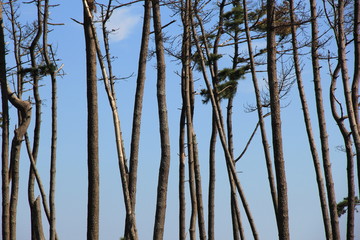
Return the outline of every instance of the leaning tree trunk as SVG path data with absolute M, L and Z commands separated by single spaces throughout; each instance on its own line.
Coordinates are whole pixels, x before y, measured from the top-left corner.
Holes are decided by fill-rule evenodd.
M 87 101 L 88 121 L 87 125 L 88 127 L 87 131 L 88 151 L 88 205 L 87 228 L 87 240 L 95 240 L 99 239 L 99 167 L 98 144 L 98 105 L 97 94 L 96 57 L 96 47 L 94 35 L 91 28 L 92 22 L 92 15 L 87 11 L 86 2 L 92 13 L 94 9 L 94 0 L 83 0 L 84 16 L 84 23 L 83 23 L 86 47 L 87 90 Z
M 129 190 L 131 202 L 131 207 L 133 211 L 135 211 L 136 199 L 137 175 L 138 159 L 140 136 L 142 109 L 144 90 L 146 75 L 147 58 L 148 50 L 149 37 L 151 18 L 151 0 L 145 0 L 144 7 L 144 17 L 142 33 L 142 37 L 139 57 L 138 68 L 137 84 L 136 88 L 134 108 L 132 130 L 132 134 L 130 154 L 129 167 Z M 127 236 L 127 233 L 124 234 Z M 128 223 L 128 219 L 126 222 Z M 124 229 L 128 229 L 127 227 Z
M 332 230 L 333 240 L 340 240 L 340 234 L 336 200 L 335 193 L 334 183 L 332 178 L 332 174 L 327 133 L 325 116 L 323 102 L 320 72 L 319 58 L 317 49 L 319 45 L 319 38 L 318 33 L 316 1 L 310 0 L 311 16 L 312 39 L 312 43 L 311 50 L 313 68 L 314 86 L 316 101 L 317 112 L 320 134 L 321 144 L 323 163 L 327 192 Z
M 267 52 L 268 50 L 267 59 L 267 67 L 269 87 L 270 97 L 271 117 L 272 133 L 273 151 L 277 184 L 278 202 L 278 208 L 277 217 L 279 237 L 280 240 L 285 240 L 290 239 L 289 228 L 288 210 L 287 187 L 284 158 L 283 153 L 282 134 L 280 110 L 279 87 L 276 66 L 276 54 L 275 23 L 275 1 L 267 0 Z
M 273 171 L 273 166 L 271 158 L 270 150 L 270 146 L 268 142 L 267 137 L 265 126 L 264 117 L 262 109 L 261 95 L 256 73 L 255 61 L 254 57 L 251 37 L 250 32 L 250 28 L 248 22 L 247 5 L 246 0 L 243 1 L 244 17 L 244 22 L 246 34 L 247 43 L 249 55 L 251 72 L 253 85 L 254 87 L 256 100 L 257 110 L 259 122 L 261 133 L 262 142 L 265 158 L 268 177 L 271 194 L 275 216 L 277 216 L 278 207 L 278 203 L 276 186 L 275 179 Z
M 165 61 L 164 50 L 161 21 L 160 8 L 159 0 L 153 0 L 152 2 L 154 30 L 155 34 L 155 39 L 157 63 L 157 91 L 158 107 L 161 149 L 161 156 L 158 180 L 157 195 L 156 211 L 154 227 L 153 238 L 155 240 L 159 240 L 163 239 L 165 219 L 166 212 L 167 192 L 170 163 L 170 144 L 168 122 L 166 98 L 166 88 Z
M 321 169 L 321 165 L 319 157 L 311 124 L 310 114 L 307 102 L 304 88 L 302 79 L 300 63 L 298 51 L 298 47 L 295 22 L 294 4 L 294 0 L 289 0 L 290 7 L 291 29 L 293 54 L 295 71 L 299 94 L 302 106 L 303 114 L 311 152 L 314 166 L 319 194 L 324 226 L 325 230 L 326 239 L 332 240 L 332 236 L 330 219 L 329 217 L 328 206 L 326 198 L 326 191 L 323 178 Z

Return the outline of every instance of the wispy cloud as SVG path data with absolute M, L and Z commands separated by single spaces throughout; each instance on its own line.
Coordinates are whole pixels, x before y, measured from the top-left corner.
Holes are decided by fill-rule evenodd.
M 141 15 L 135 15 L 131 13 L 130 9 L 126 8 L 125 8 L 115 11 L 112 15 L 107 27 L 109 31 L 113 31 L 109 36 L 111 41 L 120 41 L 128 37 L 131 33 L 131 31 L 141 19 Z

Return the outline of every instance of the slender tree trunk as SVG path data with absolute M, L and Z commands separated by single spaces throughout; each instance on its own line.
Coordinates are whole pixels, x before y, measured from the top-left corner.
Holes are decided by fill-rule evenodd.
M 356 0 L 354 2 L 354 74 L 352 86 L 352 100 L 355 118 L 359 130 L 360 132 L 359 104 L 359 95 L 360 73 L 360 1 Z M 357 158 L 357 167 L 358 181 L 359 195 L 360 193 L 360 159 L 358 155 Z
M 269 87 L 270 97 L 271 117 L 272 133 L 273 151 L 277 184 L 278 202 L 278 210 L 277 214 L 279 237 L 280 240 L 285 240 L 290 239 L 289 230 L 288 204 L 287 191 L 287 186 L 285 170 L 285 165 L 283 153 L 280 109 L 279 88 L 277 76 L 276 59 L 275 21 L 275 1 L 271 1 L 267 0 L 267 49 L 268 53 L 267 58 L 267 67 Z
M 4 27 L 3 17 L 2 10 L 2 2 L 0 5 L 0 80 L 1 88 L 2 110 L 2 135 L 1 133 L 2 143 L 1 157 L 2 165 L 2 240 L 10 240 L 9 204 L 9 140 L 9 111 L 7 89 L 6 66 L 6 62 L 5 58 L 6 54 L 5 44 Z
M 347 160 L 347 169 L 348 191 L 348 195 L 347 200 L 348 198 L 347 221 L 347 240 L 351 240 L 354 239 L 354 235 L 355 203 L 355 194 L 354 165 L 352 149 L 352 144 L 351 135 L 349 131 L 348 131 L 344 122 L 345 118 L 339 115 L 336 106 L 338 102 L 335 95 L 336 87 L 336 83 L 340 69 L 340 65 L 338 64 L 333 73 L 331 73 L 330 99 L 332 114 L 337 124 L 342 135 L 344 141 Z
M 214 240 L 215 238 L 215 187 L 216 175 L 215 158 L 216 144 L 217 132 L 217 128 L 215 120 L 215 114 L 213 109 L 212 112 L 212 128 L 210 141 L 209 154 L 209 183 L 208 204 L 208 236 L 209 240 Z
M 312 58 L 313 70 L 314 84 L 318 121 L 320 133 L 321 144 L 323 163 L 327 192 L 332 230 L 333 240 L 340 240 L 340 234 L 335 193 L 334 183 L 332 177 L 331 165 L 330 158 L 328 140 L 328 136 L 326 128 L 326 123 L 323 102 L 321 82 L 320 75 L 320 69 L 318 51 L 317 52 L 319 39 L 318 34 L 317 16 L 316 1 L 310 0 L 311 19 L 312 37 L 312 48 L 311 46 Z
M 88 196 L 88 205 L 87 228 L 87 240 L 95 240 L 99 239 L 99 167 L 98 144 L 98 113 L 97 90 L 96 61 L 96 47 L 94 35 L 91 28 L 92 22 L 92 14 L 89 14 L 85 4 L 89 5 L 91 13 L 94 9 L 94 0 L 83 0 L 84 8 L 84 31 L 86 47 L 87 82 L 87 100 L 88 122 Z
M 248 13 L 246 0 L 243 0 L 244 17 L 244 21 L 246 34 L 247 43 L 249 55 L 252 80 L 255 92 L 256 101 L 258 117 L 260 126 L 262 142 L 265 158 L 267 171 L 273 206 L 276 218 L 277 220 L 278 204 L 278 200 L 276 186 L 275 179 L 273 171 L 273 166 L 271 158 L 270 150 L 270 146 L 268 142 L 267 137 L 262 107 L 260 89 L 258 83 L 256 72 L 255 61 L 253 51 L 252 43 L 249 26 L 248 21 Z
M 44 5 L 44 14 L 43 27 L 44 31 L 43 36 L 43 45 L 44 57 L 46 64 L 50 71 L 52 91 L 51 95 L 52 103 L 51 109 L 52 113 L 51 126 L 52 130 L 51 143 L 50 170 L 50 187 L 49 194 L 50 216 L 51 219 L 50 224 L 50 240 L 54 240 L 57 239 L 56 230 L 56 212 L 55 199 L 56 177 L 56 164 L 57 142 L 57 84 L 56 73 L 54 69 L 55 62 L 51 62 L 48 50 L 48 30 L 49 8 L 49 0 L 45 0 Z
M 326 198 L 326 191 L 324 183 L 321 169 L 321 165 L 319 157 L 311 124 L 310 113 L 308 107 L 302 79 L 300 63 L 298 51 L 298 47 L 296 31 L 295 23 L 294 2 L 293 0 L 289 0 L 290 7 L 290 11 L 292 38 L 292 43 L 294 63 L 296 77 L 300 99 L 301 101 L 304 119 L 305 124 L 307 133 L 314 166 L 319 194 L 319 196 L 322 212 L 323 220 L 325 231 L 326 239 L 331 240 L 332 238 L 331 226 L 328 209 L 328 206 Z
M 155 240 L 159 240 L 163 239 L 166 210 L 168 179 L 170 164 L 170 145 L 167 110 L 166 97 L 166 88 L 165 61 L 163 41 L 159 0 L 152 0 L 153 16 L 156 48 L 157 66 L 157 92 L 158 106 L 161 148 L 161 156 L 159 172 L 157 194 L 156 214 L 155 219 L 153 238 Z
M 129 188 L 131 203 L 132 210 L 135 211 L 136 199 L 137 175 L 140 134 L 141 125 L 142 107 L 146 75 L 146 71 L 148 48 L 150 27 L 151 17 L 151 0 L 145 0 L 144 9 L 144 17 L 141 43 L 138 66 L 138 70 L 137 83 L 135 97 L 132 130 L 132 134 L 130 154 L 129 183 Z
M 186 238 L 186 210 L 185 189 L 185 163 L 186 161 L 185 150 L 185 108 L 183 105 L 181 112 L 180 120 L 179 147 L 179 239 L 181 240 L 185 240 Z
M 338 57 L 342 80 L 347 113 L 349 121 L 351 132 L 351 136 L 353 140 L 355 147 L 357 161 L 360 162 L 360 141 L 359 126 L 356 117 L 358 111 L 358 107 L 354 108 L 352 100 L 352 96 L 351 89 L 349 81 L 350 78 L 348 72 L 346 52 L 346 41 L 344 25 L 345 18 L 344 14 L 345 2 L 346 1 L 340 0 L 338 2 L 338 15 L 339 19 L 338 24 Z M 354 215 L 355 205 L 355 201 L 353 167 L 353 163 L 351 145 L 351 140 L 347 140 L 345 143 L 348 161 L 348 190 L 349 196 L 348 200 L 349 206 L 348 213 L 348 217 L 347 240 L 354 239 L 354 231 L 355 219 Z
M 200 56 L 201 61 L 200 63 L 204 80 L 208 91 L 210 96 L 211 103 L 215 114 L 216 123 L 219 135 L 224 152 L 226 163 L 229 168 L 235 184 L 238 191 L 246 213 L 252 232 L 254 239 L 258 239 L 258 235 L 254 221 L 251 213 L 243 190 L 238 179 L 235 166 L 234 167 L 234 162 L 228 149 L 225 133 L 222 120 L 222 115 L 212 87 L 206 72 L 205 57 L 200 46 L 194 23 L 191 17 L 191 23 L 193 36 L 196 47 Z M 202 28 L 202 33 L 204 37 L 204 33 L 202 25 L 200 20 L 195 11 L 195 17 L 198 19 L 200 27 Z M 212 67 L 211 70 L 212 77 L 214 80 L 214 72 Z M 208 46 L 205 46 L 206 50 L 208 54 Z M 229 182 L 231 181 L 231 177 L 229 174 Z
M 40 136 L 41 122 L 42 122 L 41 118 L 41 114 L 42 103 L 39 92 L 39 82 L 40 78 L 39 74 L 35 71 L 31 75 L 33 83 L 33 94 L 35 102 L 35 121 L 33 142 L 32 155 L 36 163 L 40 144 Z M 39 41 L 43 32 L 43 24 L 40 1 L 36 1 L 37 13 L 37 31 L 35 36 L 31 43 L 30 48 L 31 69 L 37 69 L 37 57 L 36 48 L 39 43 Z M 28 185 L 28 194 L 30 210 L 34 205 L 35 200 L 34 191 L 34 185 L 35 179 L 33 170 L 30 166 Z M 37 216 L 32 214 L 37 214 L 36 211 L 31 211 L 32 228 L 36 227 L 37 222 L 36 221 Z M 36 229 L 33 229 L 34 234 L 36 231 Z

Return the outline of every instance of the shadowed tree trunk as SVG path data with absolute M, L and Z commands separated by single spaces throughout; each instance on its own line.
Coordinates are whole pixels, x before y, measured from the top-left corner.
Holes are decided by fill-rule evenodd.
M 9 111 L 7 89 L 6 64 L 5 58 L 6 54 L 5 43 L 4 29 L 3 14 L 2 10 L 3 6 L 2 2 L 0 5 L 0 79 L 1 89 L 2 111 L 2 116 L 1 114 L 2 122 L 2 126 L 1 124 L 2 132 L 1 136 L 2 140 L 2 148 L 1 152 L 2 170 L 2 222 L 2 240 L 10 240 L 10 233 L 9 210 L 9 147 Z
M 157 193 L 156 213 L 155 218 L 153 237 L 154 240 L 159 240 L 163 239 L 166 210 L 168 179 L 170 164 L 170 145 L 167 110 L 166 97 L 166 88 L 165 61 L 163 40 L 162 31 L 160 9 L 160 5 L 159 0 L 152 0 L 153 19 L 155 38 L 157 65 L 157 91 L 158 107 L 161 149 L 161 156 L 158 180 Z
M 352 100 L 355 118 L 356 122 L 358 126 L 358 130 L 360 133 L 360 129 L 359 106 L 359 95 L 360 73 L 360 1 L 354 1 L 354 51 L 354 74 L 352 86 Z M 360 192 L 360 157 L 358 152 L 357 155 L 357 166 L 358 182 L 359 194 Z
M 99 167 L 98 144 L 98 109 L 97 94 L 96 57 L 96 47 L 94 35 L 91 28 L 92 22 L 92 15 L 87 11 L 86 2 L 92 14 L 94 10 L 94 0 L 83 0 L 84 16 L 84 23 L 83 23 L 86 48 L 86 68 L 87 74 L 86 78 L 87 86 L 87 107 L 88 121 L 87 125 L 88 127 L 87 131 L 88 157 L 88 200 L 87 233 L 87 240 L 95 240 L 99 239 Z

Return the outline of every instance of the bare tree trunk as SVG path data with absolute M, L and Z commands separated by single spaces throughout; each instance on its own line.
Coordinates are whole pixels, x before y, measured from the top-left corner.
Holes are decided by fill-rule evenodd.
M 354 55 L 354 74 L 352 86 L 352 100 L 355 118 L 359 131 L 360 131 L 359 105 L 359 95 L 360 73 L 360 1 L 355 0 L 357 1 L 354 1 L 354 50 L 355 48 Z M 357 166 L 358 182 L 359 194 L 360 192 L 360 158 L 358 155 L 357 158 Z
M 41 122 L 42 122 L 41 118 L 41 114 L 42 103 L 39 92 L 39 83 L 40 77 L 37 73 L 35 69 L 37 69 L 37 57 L 36 48 L 39 43 L 39 41 L 43 32 L 43 25 L 40 1 L 36 1 L 37 13 L 37 31 L 35 36 L 30 45 L 30 49 L 31 68 L 35 70 L 31 75 L 33 83 L 33 94 L 35 102 L 35 121 L 33 142 L 32 155 L 36 163 L 40 144 L 40 134 Z M 34 191 L 34 185 L 35 179 L 33 170 L 30 166 L 28 185 L 28 191 L 29 205 L 31 209 L 34 205 L 35 200 Z M 36 215 L 34 216 L 32 215 L 37 213 L 35 211 L 31 211 L 32 227 L 36 227 Z M 32 230 L 35 232 L 35 229 Z
M 57 239 L 56 230 L 56 212 L 55 199 L 56 177 L 56 163 L 57 141 L 57 84 L 56 73 L 54 68 L 56 64 L 54 61 L 51 61 L 48 50 L 50 47 L 48 44 L 48 30 L 49 8 L 49 0 L 45 0 L 44 5 L 44 16 L 43 23 L 44 27 L 43 40 L 43 45 L 44 57 L 46 64 L 50 71 L 52 91 L 51 97 L 52 101 L 52 118 L 51 122 L 52 133 L 51 140 L 50 173 L 50 187 L 49 194 L 50 216 L 50 240 L 54 240 Z M 51 52 L 52 58 L 54 54 Z
M 194 41 L 196 45 L 197 50 L 200 55 L 201 62 L 200 63 L 204 80 L 208 91 L 213 109 L 214 110 L 216 123 L 224 153 L 227 165 L 234 180 L 234 184 L 235 184 L 238 191 L 246 213 L 252 232 L 254 239 L 258 239 L 258 235 L 254 221 L 251 213 L 243 190 L 238 179 L 234 162 L 229 151 L 226 139 L 225 132 L 222 121 L 222 115 L 219 106 L 218 101 L 216 100 L 214 92 L 206 72 L 205 57 L 200 46 L 199 40 L 197 35 L 193 18 L 191 18 L 191 24 Z M 204 32 L 202 24 L 197 13 L 193 11 L 199 23 L 202 33 L 203 38 L 204 36 Z M 215 76 L 214 73 L 214 69 L 210 66 L 211 73 L 213 80 Z M 208 54 L 209 53 L 209 49 L 205 41 L 205 48 Z M 231 177 L 229 174 L 229 182 L 231 181 Z
M 153 16 L 156 48 L 157 66 L 157 92 L 158 106 L 161 148 L 161 156 L 159 172 L 157 194 L 156 214 L 155 219 L 153 238 L 155 240 L 159 240 L 163 239 L 166 210 L 168 179 L 170 164 L 170 145 L 167 110 L 166 97 L 166 88 L 165 61 L 163 41 L 161 21 L 160 8 L 159 0 L 152 0 Z
M 32 214 L 32 225 L 33 223 L 32 232 L 32 239 L 41 240 L 45 240 L 45 237 L 43 231 L 41 213 L 40 199 L 38 196 L 35 201 L 33 203 L 31 207 Z
M 5 55 L 6 57 L 5 40 L 4 31 L 3 14 L 2 10 L 3 6 L 3 2 L 0 5 L 0 76 L 2 107 L 2 132 L 1 136 L 2 140 L 1 159 L 2 163 L 2 220 L 2 240 L 10 240 L 9 204 L 9 140 L 9 111 L 7 89 L 6 64 Z
M 271 158 L 270 150 L 270 146 L 268 142 L 267 137 L 265 126 L 264 117 L 262 109 L 261 96 L 256 73 L 255 61 L 253 51 L 252 43 L 249 26 L 248 21 L 248 15 L 247 4 L 245 0 L 243 0 L 244 20 L 246 35 L 247 42 L 249 55 L 252 80 L 254 86 L 258 116 L 261 133 L 262 142 L 265 158 L 267 171 L 273 206 L 276 218 L 277 218 L 278 208 L 278 200 L 276 186 L 275 179 L 273 171 L 273 166 Z
M 209 154 L 209 177 L 208 210 L 208 239 L 210 240 L 214 240 L 215 238 L 215 184 L 216 178 L 215 157 L 216 146 L 217 130 L 217 126 L 216 126 L 214 109 L 212 109 L 212 128 L 210 141 Z
M 321 145 L 323 162 L 327 192 L 332 230 L 333 240 L 340 240 L 340 235 L 338 218 L 337 207 L 334 185 L 332 177 L 331 165 L 329 152 L 328 137 L 326 127 L 326 123 L 323 104 L 322 89 L 321 85 L 320 72 L 319 58 L 317 49 L 319 40 L 318 33 L 316 1 L 310 0 L 311 19 L 312 35 L 312 62 L 313 66 L 314 88 L 316 97 L 316 101 L 318 121 L 320 132 Z
M 271 1 L 267 0 L 267 49 L 268 53 L 267 58 L 267 67 L 269 87 L 270 97 L 271 117 L 272 133 L 273 151 L 277 184 L 278 202 L 278 210 L 277 215 L 279 238 L 281 240 L 285 240 L 290 239 L 289 230 L 288 208 L 287 187 L 284 158 L 283 154 L 281 122 L 280 109 L 279 88 L 277 76 L 276 59 L 275 21 L 275 1 Z
M 145 0 L 144 9 L 144 17 L 141 44 L 139 58 L 138 69 L 137 84 L 135 96 L 134 110 L 133 117 L 132 134 L 130 154 L 129 167 L 129 188 L 131 203 L 132 210 L 135 211 L 136 199 L 137 174 L 140 133 L 142 111 L 142 107 L 146 74 L 146 68 L 148 49 L 150 27 L 151 17 L 151 0 Z M 127 234 L 124 235 L 127 236 Z
M 332 238 L 331 226 L 328 209 L 328 206 L 326 198 L 326 192 L 322 174 L 320 161 L 315 141 L 314 135 L 312 129 L 310 116 L 303 84 L 301 73 L 300 61 L 299 59 L 297 38 L 296 31 L 295 23 L 294 2 L 293 0 L 289 0 L 290 7 L 290 11 L 292 38 L 292 42 L 294 62 L 295 71 L 299 94 L 302 106 L 303 114 L 311 152 L 314 166 L 319 194 L 319 196 L 322 212 L 323 220 L 325 231 L 326 239 L 331 240 Z
M 17 205 L 18 199 L 19 177 L 19 164 L 21 145 L 25 134 L 27 130 L 30 123 L 31 115 L 31 111 L 32 107 L 30 102 L 21 100 L 12 92 L 8 85 L 7 89 L 7 93 L 9 97 L 9 101 L 15 106 L 20 114 L 21 122 L 17 129 L 14 130 L 14 136 L 12 140 L 12 143 L 10 155 L 10 176 L 11 184 L 10 207 L 10 240 L 16 240 L 16 227 Z
M 88 205 L 87 228 L 87 240 L 97 240 L 99 237 L 99 167 L 98 144 L 98 113 L 97 90 L 96 61 L 96 45 L 94 35 L 91 28 L 92 22 L 92 14 L 88 13 L 86 5 L 90 6 L 90 12 L 94 10 L 94 0 L 83 0 L 84 16 L 84 31 L 86 46 L 87 81 L 87 97 L 88 119 L 88 193 Z
M 185 149 L 185 107 L 183 106 L 181 111 L 180 122 L 179 144 L 179 239 L 181 240 L 185 240 L 186 238 L 186 210 L 185 189 L 185 161 L 186 163 Z
M 340 65 L 338 64 L 335 69 L 331 74 L 330 97 L 330 99 L 332 114 L 338 126 L 343 138 L 345 146 L 345 150 L 347 159 L 347 169 L 348 191 L 348 195 L 347 224 L 347 240 L 351 240 L 354 239 L 354 223 L 355 215 L 354 217 L 355 211 L 355 196 L 354 165 L 352 149 L 352 143 L 351 136 L 344 122 L 345 118 L 343 115 L 339 116 L 336 106 L 338 101 L 335 95 L 336 87 L 336 83 L 340 69 Z
M 338 55 L 339 65 L 341 70 L 341 74 L 343 85 L 344 95 L 346 103 L 346 107 L 351 131 L 351 136 L 354 142 L 355 146 L 356 155 L 359 163 L 360 159 L 360 141 L 359 128 L 358 123 L 356 118 L 358 107 L 354 108 L 352 100 L 352 96 L 351 89 L 349 81 L 349 77 L 347 64 L 346 51 L 346 42 L 344 24 L 345 18 L 344 14 L 345 2 L 346 1 L 340 0 L 338 2 L 338 15 L 339 19 L 338 24 Z M 348 174 L 348 199 L 349 207 L 348 211 L 347 240 L 354 239 L 355 209 L 354 174 L 352 154 L 351 143 L 347 136 L 343 136 L 345 141 L 345 146 L 347 155 L 348 163 L 348 168 L 347 166 Z

